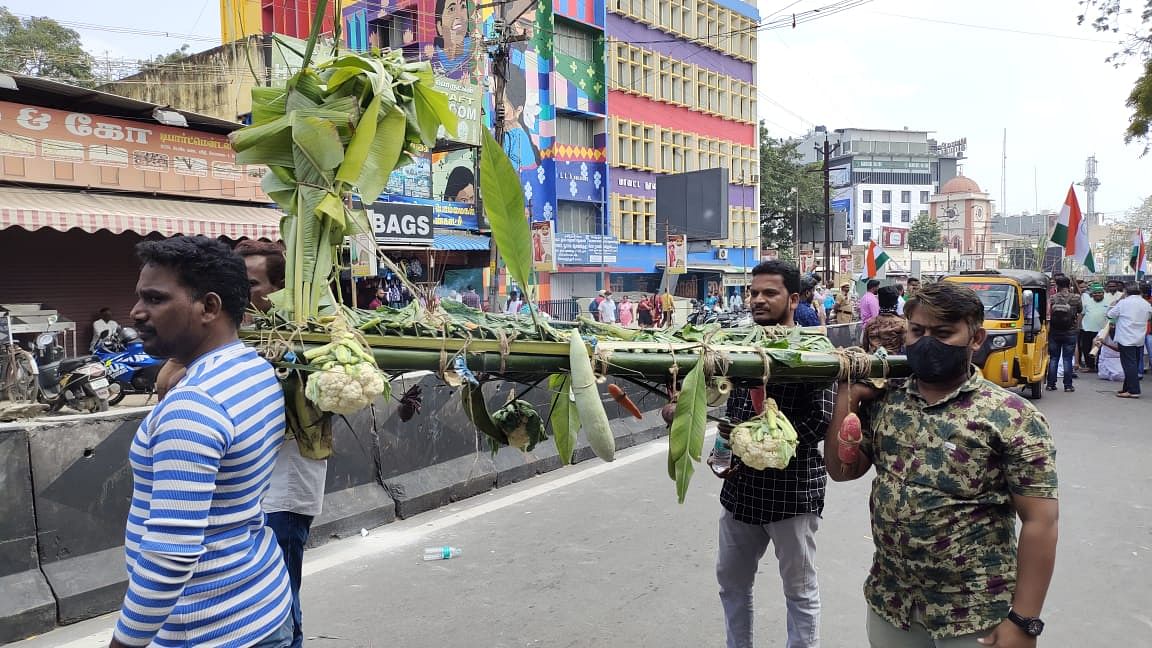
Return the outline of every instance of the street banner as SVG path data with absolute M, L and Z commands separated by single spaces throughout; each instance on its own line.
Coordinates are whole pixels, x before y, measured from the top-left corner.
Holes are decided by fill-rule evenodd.
M 667 274 L 683 274 L 687 272 L 687 252 L 686 235 L 682 234 L 669 234 L 667 239 L 666 252 L 667 257 L 666 270 Z
M 532 233 L 533 269 L 538 272 L 555 272 L 557 268 L 555 249 L 555 240 L 552 229 L 553 221 L 540 221 L 531 223 Z

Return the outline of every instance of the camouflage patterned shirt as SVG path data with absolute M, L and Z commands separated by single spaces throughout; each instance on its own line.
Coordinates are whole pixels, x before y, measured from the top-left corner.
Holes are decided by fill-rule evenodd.
M 991 383 L 974 368 L 970 379 L 953 393 L 931 407 L 919 394 L 914 378 L 901 389 L 889 391 L 864 414 L 870 423 L 861 448 L 873 461 L 876 471 L 871 494 L 872 529 L 875 548 L 874 561 L 864 588 L 868 604 L 879 616 L 906 630 L 917 610 L 926 629 L 937 639 L 988 630 L 1007 617 L 1015 588 L 1017 552 L 1013 495 L 1056 499 L 1057 493 L 1055 450 L 1045 418 L 1028 401 Z

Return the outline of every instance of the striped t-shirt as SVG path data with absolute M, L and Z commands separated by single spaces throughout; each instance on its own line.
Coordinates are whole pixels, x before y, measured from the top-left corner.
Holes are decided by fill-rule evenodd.
M 237 341 L 205 354 L 188 367 L 186 376 L 142 422 L 129 449 L 134 485 L 125 537 L 129 584 L 115 631 L 116 639 L 128 646 L 250 646 L 278 629 L 287 617 L 291 603 L 288 575 L 273 532 L 265 526 L 260 500 L 267 488 L 286 427 L 282 392 L 271 366 L 250 348 Z

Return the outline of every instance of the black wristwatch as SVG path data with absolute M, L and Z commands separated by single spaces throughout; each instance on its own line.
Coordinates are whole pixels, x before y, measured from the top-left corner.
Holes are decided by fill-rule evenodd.
M 1025 633 L 1032 637 L 1039 637 L 1045 626 L 1044 622 L 1038 617 L 1027 617 L 1019 615 L 1015 611 L 1010 609 L 1007 618 L 1022 629 Z

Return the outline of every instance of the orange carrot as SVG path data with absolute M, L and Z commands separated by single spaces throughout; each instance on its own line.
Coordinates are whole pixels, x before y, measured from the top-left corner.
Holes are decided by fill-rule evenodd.
M 608 384 L 608 392 L 618 404 L 638 419 L 642 419 L 643 415 L 639 409 L 622 388 L 615 384 Z

